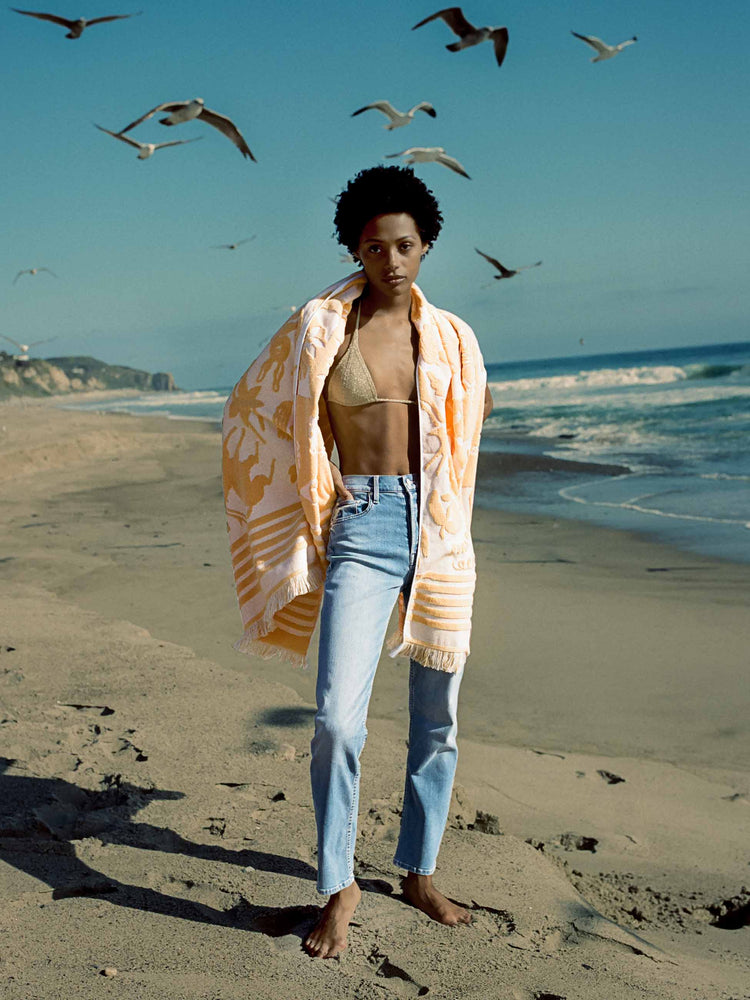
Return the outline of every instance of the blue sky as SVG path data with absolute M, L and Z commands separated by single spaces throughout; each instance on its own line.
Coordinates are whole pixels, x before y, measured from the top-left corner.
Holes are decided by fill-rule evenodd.
M 0 163 L 6 191 L 0 259 L 1 332 L 23 342 L 55 337 L 39 354 L 86 354 L 151 370 L 171 370 L 185 389 L 233 383 L 292 307 L 348 271 L 332 234 L 333 197 L 357 171 L 411 145 L 442 145 L 466 166 L 470 181 L 432 163 L 415 167 L 440 201 L 446 225 L 418 280 L 431 301 L 461 315 L 475 328 L 487 362 L 748 340 L 747 92 L 750 7 L 746 0 L 725 0 L 709 8 L 693 0 L 550 2 L 470 0 L 462 9 L 475 24 L 508 25 L 510 40 L 506 62 L 498 69 L 489 43 L 453 54 L 443 47 L 455 38 L 441 20 L 411 32 L 411 26 L 439 7 L 425 0 L 381 4 L 214 2 L 183 1 L 144 5 L 142 16 L 90 28 L 74 42 L 57 26 L 3 10 L 0 55 L 5 128 Z M 132 134 L 144 142 L 203 136 L 203 141 L 159 152 L 147 162 L 136 160 L 136 151 L 94 129 L 93 121 L 115 131 L 159 102 L 197 97 L 237 122 L 259 162 L 251 163 L 216 131 L 198 122 L 167 130 L 152 118 Z M 401 108 L 429 99 L 439 117 L 418 116 L 410 126 L 387 133 L 378 112 L 349 117 L 360 106 L 385 97 Z M 118 2 L 46 0 L 34 8 L 73 18 L 138 10 Z M 616 43 L 635 34 L 640 40 L 611 61 L 591 65 L 589 48 L 570 34 L 571 29 Z M 474 246 L 515 267 L 542 259 L 544 266 L 498 283 Z M 11 284 L 19 269 L 45 265 L 58 275 L 25 276 Z M 256 239 L 232 253 L 211 248 L 256 234 Z

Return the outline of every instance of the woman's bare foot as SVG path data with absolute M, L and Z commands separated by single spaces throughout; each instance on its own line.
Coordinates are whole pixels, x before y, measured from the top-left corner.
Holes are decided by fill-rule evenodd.
M 304 948 L 312 957 L 327 958 L 334 958 L 347 947 L 347 933 L 349 924 L 361 897 L 361 892 L 356 882 L 352 882 L 349 886 L 330 896 L 319 920 L 304 942 Z
M 434 888 L 431 875 L 419 875 L 409 872 L 402 880 L 402 893 L 409 903 L 424 912 L 435 921 L 450 926 L 455 926 L 459 924 L 470 924 L 472 920 L 471 916 L 466 909 L 454 903 Z

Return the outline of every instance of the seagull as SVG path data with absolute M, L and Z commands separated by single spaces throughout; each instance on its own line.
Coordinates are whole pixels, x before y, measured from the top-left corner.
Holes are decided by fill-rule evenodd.
M 387 100 L 380 100 L 367 105 L 352 113 L 352 117 L 359 115 L 367 110 L 374 109 L 381 111 L 391 120 L 383 128 L 390 130 L 408 125 L 413 119 L 417 111 L 424 111 L 432 117 L 436 117 L 436 112 L 433 106 L 427 102 L 420 102 L 406 112 L 397 111 Z
M 16 346 L 24 353 L 29 351 L 32 347 L 55 340 L 57 337 L 46 338 L 32 342 L 29 344 L 23 344 L 16 341 L 12 338 L 6 335 L 1 335 L 7 340 Z
M 412 164 L 418 162 L 436 162 L 443 165 L 465 177 L 471 179 L 459 161 L 447 154 L 443 147 L 412 147 L 395 154 L 386 154 L 386 158 L 393 158 L 405 155 L 407 164 Z
M 257 237 L 254 235 L 252 236 L 241 240 L 234 243 L 219 245 L 212 246 L 211 248 L 222 249 L 235 250 L 240 246 L 255 239 Z
M 593 36 L 588 36 L 571 31 L 571 34 L 585 42 L 597 52 L 597 55 L 591 59 L 592 63 L 606 60 L 615 56 L 625 48 L 638 40 L 636 35 L 622 42 L 615 46 L 610 46 L 597 37 Z
M 201 97 L 193 100 L 177 102 L 167 102 L 156 106 L 123 128 L 119 134 L 126 133 L 158 112 L 166 111 L 170 113 L 166 117 L 159 119 L 160 123 L 169 126 L 199 118 L 220 131 L 231 140 L 245 157 L 257 162 L 246 142 L 234 123 L 227 117 L 205 107 L 204 101 Z
M 496 58 L 498 66 L 502 65 L 507 49 L 509 36 L 507 27 L 485 27 L 477 28 L 466 19 L 460 7 L 451 7 L 436 12 L 413 26 L 412 31 L 440 17 L 461 40 L 445 46 L 450 51 L 455 52 L 492 38 Z
M 497 280 L 510 278 L 516 275 L 521 271 L 526 269 L 540 266 L 543 261 L 538 261 L 533 264 L 524 266 L 516 269 L 509 269 L 497 260 L 475 248 L 476 252 L 494 266 L 500 273 L 492 276 Z
M 27 362 L 29 359 L 28 353 L 32 347 L 57 339 L 56 337 L 46 338 L 32 342 L 28 344 L 19 343 L 12 338 L 6 335 L 2 335 L 4 339 L 15 345 L 19 349 L 20 353 L 19 355 L 15 356 L 15 360 L 21 362 Z
M 91 19 L 79 18 L 75 20 L 71 20 L 52 14 L 28 11 L 15 8 L 9 8 L 20 14 L 55 23 L 69 29 L 69 33 L 65 37 L 69 39 L 76 39 L 80 37 L 86 27 L 96 24 L 118 20 L 140 15 L 142 11 L 131 14 L 104 16 Z
M 34 276 L 41 272 L 46 272 L 55 277 L 59 277 L 47 267 L 36 267 L 19 271 L 11 284 L 15 284 L 20 276 L 27 274 Z
M 204 137 L 198 137 L 191 139 L 173 141 L 161 143 L 142 143 L 119 133 L 113 132 L 94 123 L 97 128 L 113 137 L 122 141 L 139 150 L 137 157 L 141 160 L 145 160 L 151 157 L 156 150 L 171 146 L 175 146 L 195 141 Z

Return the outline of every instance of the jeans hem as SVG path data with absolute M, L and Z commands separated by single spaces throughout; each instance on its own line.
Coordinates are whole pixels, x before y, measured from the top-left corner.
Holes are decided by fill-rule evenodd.
M 396 867 L 400 868 L 412 873 L 420 875 L 429 875 L 433 874 L 435 870 L 435 866 L 428 869 L 416 867 L 400 862 L 396 857 L 393 862 Z
M 356 880 L 353 873 L 349 878 L 330 889 L 323 889 L 316 887 L 317 892 L 322 895 L 331 895 L 342 890 L 352 884 Z

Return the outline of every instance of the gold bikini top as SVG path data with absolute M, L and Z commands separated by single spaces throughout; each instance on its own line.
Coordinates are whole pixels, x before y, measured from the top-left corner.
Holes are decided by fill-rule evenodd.
M 384 401 L 415 404 L 418 400 L 406 399 L 396 399 L 379 396 L 370 372 L 359 349 L 358 339 L 361 307 L 361 297 L 358 302 L 356 322 L 349 347 L 336 365 L 328 380 L 327 395 L 328 401 L 347 406 L 357 406 Z

